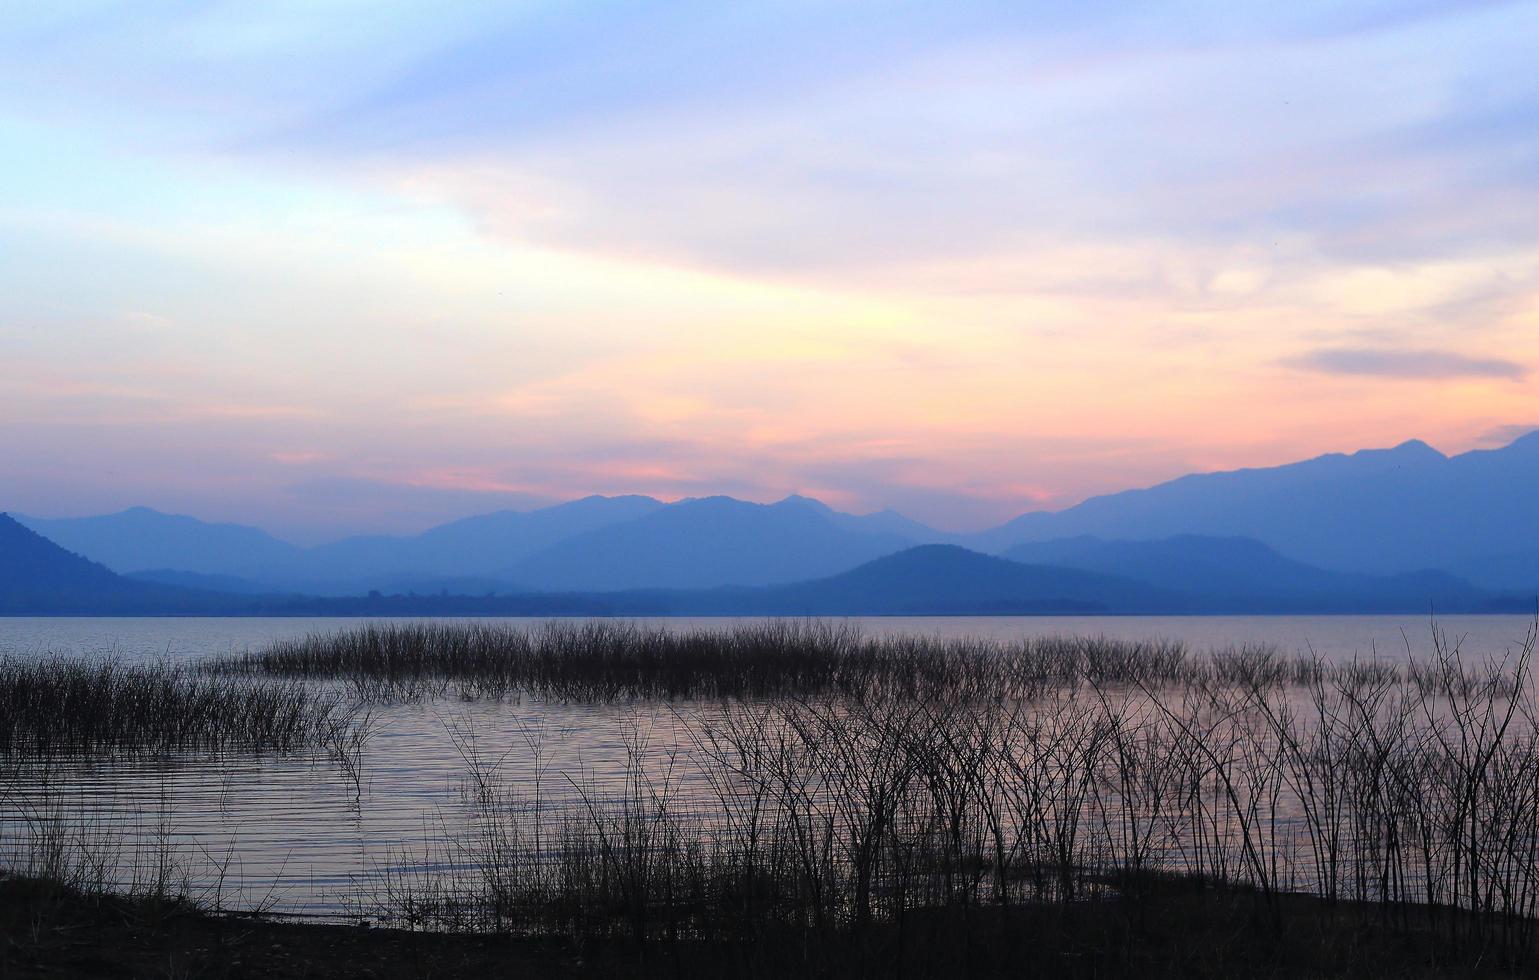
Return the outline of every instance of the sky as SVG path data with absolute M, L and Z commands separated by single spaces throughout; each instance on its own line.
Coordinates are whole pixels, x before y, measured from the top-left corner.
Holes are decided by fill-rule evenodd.
M 15 1 L 0 5 L 0 508 L 44 517 L 99 513 L 134 505 L 259 525 L 303 543 L 361 531 L 414 531 L 458 516 L 606 492 L 773 500 L 796 491 L 854 512 L 891 508 L 957 531 L 1190 472 L 1263 465 L 1420 438 L 1447 452 L 1500 444 L 1539 420 L 1539 3 L 905 3 L 637 4 L 339 0 Z

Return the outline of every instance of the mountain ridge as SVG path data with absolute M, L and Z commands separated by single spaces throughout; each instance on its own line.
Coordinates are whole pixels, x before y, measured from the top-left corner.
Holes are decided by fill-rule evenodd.
M 720 495 L 681 501 L 630 522 L 613 525 L 564 540 L 507 569 L 508 577 L 551 591 L 617 591 L 640 588 L 668 589 L 766 585 L 832 574 L 908 546 L 905 538 L 845 529 L 802 500 L 790 498 L 771 504 L 755 504 Z
M 1467 575 L 1476 570 L 1483 556 L 1513 550 L 1514 537 L 1539 550 L 1539 498 L 1525 489 L 1539 483 L 1539 433 L 1530 433 L 1503 447 L 1447 456 L 1416 439 L 1391 448 L 1327 454 L 1290 464 L 1187 475 L 1148 487 L 1099 496 L 1062 510 L 1030 512 L 984 534 L 987 549 L 1001 551 L 1023 543 L 1087 535 L 1116 539 L 1159 539 L 1181 534 L 1253 537 L 1295 560 L 1333 570 L 1379 574 L 1456 566 Z M 1515 584 L 1477 580 L 1487 588 Z M 1539 585 L 1538 567 L 1527 585 Z
M 874 559 L 834 575 L 782 585 L 469 595 L 372 594 L 348 597 L 216 593 L 125 578 L 60 547 L 0 514 L 0 614 L 297 616 L 486 615 L 1061 615 L 1344 611 L 1352 596 L 1230 599 L 1189 593 L 1130 578 L 1062 566 L 1022 563 L 952 545 L 920 545 Z M 1423 598 L 1414 591 L 1382 593 L 1366 601 L 1369 611 L 1420 611 Z M 1463 605 L 1449 611 L 1509 609 L 1513 602 L 1472 590 L 1462 594 Z
M 226 600 L 217 597 L 123 578 L 102 565 L 65 549 L 0 511 L 0 615 L 93 615 L 129 613 L 148 607 L 185 612 L 216 607 Z
M 246 525 L 208 523 L 137 507 L 110 515 L 66 519 L 17 518 L 32 529 L 118 572 L 140 572 L 167 582 L 186 574 L 235 577 L 272 591 L 340 595 L 390 588 L 401 581 L 476 582 L 497 590 L 516 584 L 534 590 L 770 584 L 819 577 L 916 544 L 953 544 L 997 554 L 1030 544 L 1088 536 L 1110 541 L 1151 541 L 1183 536 L 1254 539 L 1291 561 L 1338 573 L 1384 575 L 1439 568 L 1490 591 L 1539 590 L 1539 497 L 1526 489 L 1539 483 L 1538 429 L 1502 446 L 1448 456 L 1415 438 L 1388 448 L 1326 454 L 1278 466 L 1189 474 L 1157 484 L 1094 497 L 1061 511 L 1030 511 L 992 529 L 971 534 L 943 533 L 888 509 L 861 515 L 843 513 L 814 498 L 793 494 L 771 504 L 758 504 L 723 496 L 693 498 L 667 503 L 641 495 L 591 496 L 531 511 L 504 510 L 448 522 L 411 536 L 355 536 L 304 550 Z M 708 518 L 710 508 L 732 508 L 741 520 L 736 528 Z M 646 537 L 647 527 L 672 524 L 672 535 Z M 767 514 L 784 524 L 782 534 L 765 531 Z M 750 551 L 765 556 L 755 568 Z

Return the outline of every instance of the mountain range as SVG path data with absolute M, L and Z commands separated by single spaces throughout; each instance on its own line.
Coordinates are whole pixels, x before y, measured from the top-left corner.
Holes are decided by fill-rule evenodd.
M 143 508 L 94 517 L 41 519 L 16 515 L 21 525 L 133 583 L 187 593 L 262 596 L 459 595 L 463 596 L 604 595 L 690 596 L 689 604 L 774 602 L 811 609 L 829 604 L 802 590 L 814 583 L 825 597 L 840 593 L 844 573 L 877 574 L 881 560 L 934 544 L 1001 558 L 1011 567 L 991 566 L 1001 602 L 1082 601 L 1098 608 L 1311 609 L 1477 607 L 1496 598 L 1539 594 L 1539 437 L 1536 431 L 1500 449 L 1445 456 L 1421 442 L 1321 457 L 1283 466 L 1191 475 L 1151 487 L 1093 498 L 1066 510 L 1033 512 L 974 535 L 945 533 L 890 511 L 854 516 L 799 495 L 766 505 L 716 496 L 666 503 L 644 496 L 592 497 L 531 511 L 502 511 L 453 522 L 410 536 L 361 536 L 303 549 L 250 526 L 209 523 Z M 1019 567 L 1052 568 L 1061 588 L 1053 595 L 1019 578 Z M 1076 592 L 1070 572 L 1104 577 L 1089 593 Z M 947 579 L 938 573 L 927 581 L 933 603 L 942 605 Z M 988 590 L 973 584 L 952 597 L 977 604 Z M 940 567 L 945 552 L 920 549 L 921 560 Z
M 178 589 L 121 577 L 102 565 L 65 550 L 0 513 L 0 615 L 81 615 L 134 614 L 149 610 L 165 612 L 193 611 L 204 602 L 216 605 L 225 601 L 223 596 Z
M 1481 587 L 1497 589 L 1534 589 L 1539 583 L 1539 433 L 1533 432 L 1500 449 L 1473 451 L 1450 457 L 1417 440 L 1393 448 L 1327 455 L 1289 465 L 1186 476 L 1157 486 L 1093 498 L 1064 511 L 1028 513 L 986 534 L 1000 551 L 1017 544 L 1088 535 L 1113 539 L 1156 539 L 1185 534 L 1250 537 L 1296 560 L 1334 570 L 1383 574 L 1436 568 L 1462 575 Z
M 0 515 L 0 615 L 289 615 L 293 616 L 548 615 L 990 615 L 1249 612 L 1425 611 L 1424 580 L 1382 580 L 1364 575 L 1360 592 L 1312 592 L 1308 573 L 1299 569 L 1291 596 L 1227 596 L 1184 591 L 1125 576 L 1058 565 L 1029 564 L 979 553 L 954 545 L 919 545 L 872 560 L 838 574 L 786 585 L 675 589 L 651 588 L 608 591 L 527 592 L 498 595 L 373 593 L 348 597 L 219 592 L 127 578 L 58 546 L 5 515 Z M 1443 611 L 1509 611 L 1522 608 L 1516 599 L 1485 594 L 1455 579 L 1439 579 L 1455 591 L 1444 599 Z M 1324 572 L 1324 583 L 1339 583 L 1332 573 Z

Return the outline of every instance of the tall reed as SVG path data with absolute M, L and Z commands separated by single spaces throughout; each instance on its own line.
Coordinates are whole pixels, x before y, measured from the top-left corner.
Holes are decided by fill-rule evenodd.
M 479 768 L 470 802 L 480 817 L 449 864 L 475 872 L 405 880 L 397 868 L 372 913 L 386 917 L 407 906 L 418 924 L 668 941 L 682 937 L 730 938 L 788 928 L 803 938 L 898 928 L 942 908 L 965 918 L 996 909 L 1109 900 L 1139 903 L 1153 881 L 1181 879 L 1250 894 L 1263 918 L 1279 921 L 1289 892 L 1315 893 L 1327 921 L 1345 907 L 1372 908 L 1388 927 L 1437 929 L 1450 949 L 1474 945 L 1517 964 L 1532 956 L 1539 905 L 1539 722 L 1528 686 L 1534 636 L 1509 661 L 1474 670 L 1444 637 L 1418 680 L 1377 670 L 1316 671 L 1282 686 L 1270 671 L 1248 671 L 1242 682 L 1205 672 L 1178 689 L 1099 685 L 1045 690 L 1031 700 L 966 688 L 923 702 L 879 686 L 856 693 L 722 703 L 684 719 L 682 743 L 659 755 L 636 733 L 618 794 L 576 779 L 577 804 L 531 806 Z M 690 801 L 680 797 L 680 764 L 697 771 Z
M 25 661 L 0 658 L 0 757 L 38 757 L 62 754 L 105 755 L 239 747 L 281 751 L 319 744 L 330 731 L 341 698 L 296 681 L 219 677 L 171 664 L 130 665 L 119 662 L 56 657 Z
M 673 630 L 622 621 L 555 622 L 533 627 L 483 623 L 388 623 L 280 641 L 261 651 L 207 662 L 203 668 L 213 673 L 347 681 L 358 698 L 378 700 L 443 696 L 504 697 L 523 693 L 581 702 L 651 699 L 839 696 L 932 698 L 1006 694 L 1018 698 L 1033 697 L 1052 687 L 1081 685 L 1306 684 L 1353 674 L 1399 680 L 1401 667 L 1389 662 L 1334 664 L 1313 656 L 1285 655 L 1270 647 L 1248 646 L 1199 657 L 1174 640 L 1135 641 L 1095 637 L 1035 637 L 1009 641 L 907 635 L 870 637 L 848 623 L 780 620 L 712 629 Z

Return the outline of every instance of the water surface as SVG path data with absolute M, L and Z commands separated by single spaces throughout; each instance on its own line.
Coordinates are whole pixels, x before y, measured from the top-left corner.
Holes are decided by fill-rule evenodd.
M 691 766 L 688 727 L 716 710 L 710 703 L 578 705 L 534 700 L 460 702 L 451 698 L 377 708 L 377 734 L 364 750 L 359 783 L 324 756 L 199 755 L 128 762 L 67 763 L 0 774 L 6 814 L 0 818 L 0 841 L 12 848 L 40 825 L 65 829 L 74 843 L 118 864 L 123 884 L 148 876 L 168 852 L 197 896 L 238 907 L 268 904 L 291 914 L 342 915 L 386 873 L 446 861 L 444 843 L 470 832 L 479 812 L 468 794 L 471 751 L 516 793 L 515 806 L 540 806 L 552 814 L 580 804 L 582 794 L 618 793 L 631 756 L 641 752 L 653 773 L 666 774 L 679 805 L 687 806 L 702 774 Z M 1429 619 L 1385 616 L 1215 617 L 964 617 L 852 619 L 868 635 L 976 636 L 1002 640 L 1054 634 L 1180 640 L 1197 652 L 1240 644 L 1271 643 L 1286 652 L 1311 651 L 1331 659 L 1424 657 L 1432 651 Z M 258 649 L 275 640 L 333 631 L 375 620 L 263 618 L 0 618 L 0 656 L 31 658 L 52 654 L 179 662 Z M 1471 657 L 1502 656 L 1518 647 L 1533 621 L 1523 616 L 1461 616 L 1441 618 L 1439 624 Z M 644 619 L 667 629 L 725 628 L 748 619 Z M 538 619 L 504 619 L 497 622 L 538 625 Z

